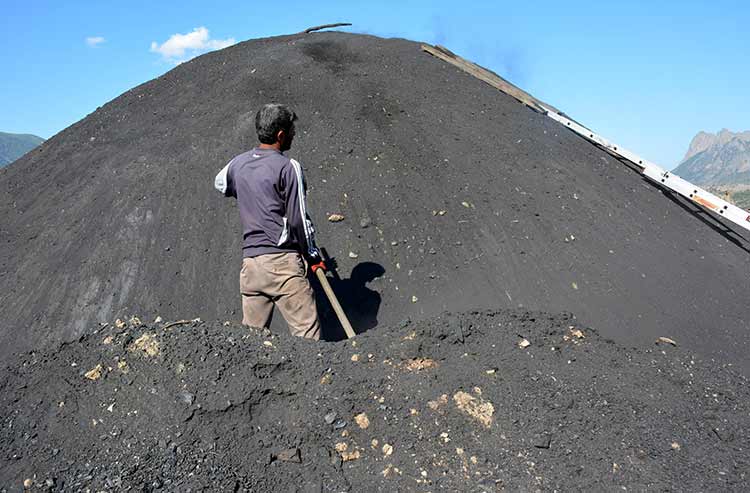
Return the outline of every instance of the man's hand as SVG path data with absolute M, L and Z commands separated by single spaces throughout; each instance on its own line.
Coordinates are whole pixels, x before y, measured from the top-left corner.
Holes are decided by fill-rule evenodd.
M 311 269 L 314 274 L 318 269 L 322 269 L 324 272 L 327 271 L 327 268 L 324 261 L 321 259 L 317 259 L 317 263 L 315 263 L 311 264 Z

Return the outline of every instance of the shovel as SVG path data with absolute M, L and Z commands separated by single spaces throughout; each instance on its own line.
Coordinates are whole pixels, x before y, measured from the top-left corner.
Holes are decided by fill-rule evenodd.
M 321 262 L 311 266 L 313 273 L 315 273 L 341 324 L 348 338 L 352 338 L 356 335 L 346 315 L 330 285 L 327 278 L 324 260 L 321 260 Z

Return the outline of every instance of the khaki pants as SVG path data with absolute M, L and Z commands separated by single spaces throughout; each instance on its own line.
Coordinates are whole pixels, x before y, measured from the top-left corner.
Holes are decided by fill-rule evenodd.
M 275 303 L 288 323 L 291 335 L 317 340 L 320 338 L 320 325 L 313 291 L 306 275 L 307 266 L 299 253 L 285 252 L 263 255 L 244 259 L 240 275 L 240 288 L 242 297 L 243 317 L 243 324 L 255 327 L 268 327 Z

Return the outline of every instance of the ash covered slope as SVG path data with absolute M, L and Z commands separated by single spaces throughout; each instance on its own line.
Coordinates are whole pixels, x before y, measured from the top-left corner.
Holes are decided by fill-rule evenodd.
M 134 88 L 45 143 L 40 150 L 0 173 L 0 216 L 3 220 L 0 254 L 0 321 L 3 349 L 26 348 L 75 336 L 114 316 L 136 313 L 148 317 L 221 319 L 238 318 L 239 219 L 234 205 L 211 189 L 215 172 L 233 156 L 255 144 L 252 117 L 261 103 L 286 101 L 302 116 L 292 153 L 306 165 L 312 213 L 321 242 L 338 260 L 344 279 L 362 261 L 378 263 L 386 273 L 365 289 L 358 274 L 347 285 L 368 295 L 370 313 L 354 314 L 355 324 L 370 326 L 384 324 L 477 307 L 519 306 L 576 313 L 582 321 L 627 344 L 649 344 L 661 334 L 731 363 L 746 362 L 750 309 L 743 294 L 750 290 L 750 267 L 747 252 L 730 242 L 611 157 L 556 124 L 470 76 L 421 52 L 416 42 L 330 32 L 249 41 L 187 62 L 156 80 Z M 331 225 L 324 218 L 334 212 L 345 214 L 347 220 Z

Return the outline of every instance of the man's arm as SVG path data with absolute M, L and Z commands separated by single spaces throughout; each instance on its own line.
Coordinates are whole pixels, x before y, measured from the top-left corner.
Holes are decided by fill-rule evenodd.
M 214 185 L 216 189 L 222 193 L 227 197 L 236 197 L 236 192 L 230 171 L 230 167 L 233 163 L 234 159 L 233 159 L 216 175 Z
M 315 244 L 313 224 L 308 215 L 306 201 L 306 187 L 301 164 L 295 160 L 291 159 L 291 168 L 286 174 L 287 189 L 286 200 L 286 208 L 287 220 L 294 237 L 301 244 L 304 256 L 311 260 L 316 261 L 321 258 L 320 252 Z

